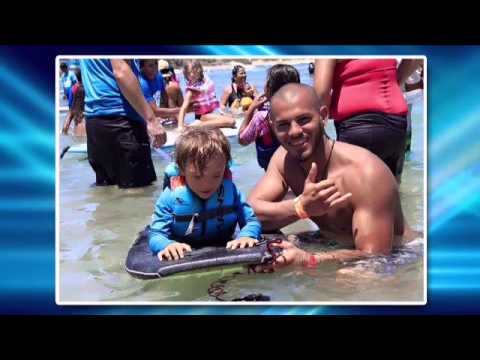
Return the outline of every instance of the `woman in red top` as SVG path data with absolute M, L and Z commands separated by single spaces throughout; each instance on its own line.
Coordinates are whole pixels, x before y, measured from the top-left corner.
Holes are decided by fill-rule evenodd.
M 381 158 L 399 180 L 400 173 L 398 167 L 399 161 L 404 154 L 407 123 L 406 117 L 408 108 L 399 84 L 404 81 L 416 67 L 415 60 L 403 60 L 397 70 L 397 61 L 393 59 L 321 59 L 315 61 L 315 77 L 314 84 L 317 94 L 323 99 L 330 109 L 330 117 L 334 119 L 338 140 L 366 148 Z

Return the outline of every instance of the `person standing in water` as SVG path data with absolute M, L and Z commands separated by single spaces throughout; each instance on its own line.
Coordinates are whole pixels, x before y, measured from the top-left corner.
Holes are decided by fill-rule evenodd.
M 66 101 L 69 97 L 70 91 L 71 91 L 71 87 L 77 82 L 77 78 L 75 76 L 72 69 L 69 69 L 69 67 L 66 62 L 62 62 L 60 65 L 60 70 L 61 72 L 60 79 L 63 90 L 64 98 Z M 69 107 L 70 109 L 71 105 L 69 102 Z
M 147 186 L 157 179 L 151 156 L 150 142 L 152 137 L 154 147 L 161 147 L 166 141 L 166 133 L 160 123 L 161 119 L 156 117 L 151 107 L 146 101 L 142 93 L 138 78 L 140 72 L 138 60 L 106 59 L 80 59 L 80 65 L 85 93 L 85 108 L 88 160 L 96 175 L 96 185 L 100 186 L 117 184 L 121 188 L 129 188 Z
M 410 152 L 411 148 L 412 134 L 412 111 L 414 103 L 423 92 L 423 60 L 417 60 L 416 63 L 418 68 L 412 72 L 408 78 L 401 74 L 398 76 L 399 83 L 403 91 L 403 94 L 408 107 L 408 112 L 406 117 L 407 121 L 405 149 L 399 160 L 397 168 L 398 174 L 402 175 L 406 155 Z M 401 60 L 398 65 L 403 64 Z
M 315 61 L 315 67 L 314 86 L 318 95 L 324 100 L 328 107 L 330 117 L 334 119 L 337 136 L 337 140 L 366 148 L 383 160 L 395 177 L 400 181 L 399 164 L 404 153 L 407 124 L 406 116 L 408 108 L 399 85 L 399 78 L 409 74 L 412 70 L 410 60 L 403 60 L 397 71 L 397 60 L 393 59 L 319 59 Z
M 74 136 L 82 137 L 86 136 L 85 121 L 84 115 L 85 99 L 85 93 L 82 81 L 81 72 L 80 68 L 76 67 L 74 71 L 75 76 L 78 81 L 72 86 L 70 93 L 71 101 L 72 105 L 67 115 L 62 132 L 63 134 L 67 135 L 72 121 L 73 119 L 74 125 Z

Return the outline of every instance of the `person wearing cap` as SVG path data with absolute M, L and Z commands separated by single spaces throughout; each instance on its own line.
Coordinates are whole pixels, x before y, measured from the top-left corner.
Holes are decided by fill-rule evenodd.
M 161 104 L 162 106 L 171 108 L 180 107 L 183 103 L 183 94 L 179 82 L 176 77 L 175 72 L 172 66 L 165 60 L 158 60 L 158 69 L 163 78 L 165 86 L 166 94 L 166 102 Z
M 140 65 L 140 69 L 139 80 L 141 88 L 146 100 L 151 107 L 155 115 L 162 118 L 167 118 L 175 120 L 176 116 L 178 116 L 179 106 L 175 107 L 169 108 L 168 104 L 167 95 L 164 83 L 163 77 L 159 74 L 158 69 L 157 60 L 153 59 L 143 59 L 139 61 Z
M 157 117 L 145 99 L 139 84 L 140 68 L 138 60 L 122 59 L 93 58 L 79 60 L 85 94 L 85 112 L 87 139 L 88 160 L 95 173 L 97 186 L 116 185 L 120 188 L 128 188 L 148 186 L 157 179 L 151 156 L 150 144 L 157 148 L 165 144 L 168 136 L 161 124 L 161 119 Z

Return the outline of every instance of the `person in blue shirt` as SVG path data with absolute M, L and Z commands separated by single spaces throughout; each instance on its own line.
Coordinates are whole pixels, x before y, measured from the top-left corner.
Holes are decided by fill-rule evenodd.
M 138 79 L 140 71 L 138 61 L 134 60 L 112 59 L 100 59 L 80 59 L 80 66 L 85 94 L 85 108 L 88 160 L 96 175 L 96 184 L 100 186 L 105 185 L 117 185 L 121 188 L 126 188 L 147 186 L 157 179 L 151 156 L 150 141 L 154 147 L 161 147 L 166 141 L 166 133 L 152 109 L 143 96 Z
M 71 99 L 71 89 L 74 84 L 77 83 L 77 79 L 74 73 L 73 69 L 69 69 L 68 65 L 64 62 L 63 61 L 60 65 L 61 75 L 60 79 L 64 94 L 64 99 L 68 99 L 69 107 L 70 109 L 72 104 Z
M 163 78 L 161 74 L 158 71 L 158 61 L 154 59 L 143 59 L 139 61 L 140 67 L 140 73 L 139 80 L 141 88 L 147 102 L 148 102 L 156 116 L 163 118 L 173 119 L 177 118 L 180 108 L 178 107 L 169 108 L 162 105 L 168 104 L 167 96 Z
M 232 249 L 254 246 L 261 235 L 262 227 L 250 206 L 232 181 L 232 176 L 227 164 L 231 161 L 230 145 L 224 134 L 219 129 L 189 128 L 177 139 L 175 154 L 175 162 L 166 167 L 164 189 L 156 204 L 152 219 L 149 243 L 151 251 L 160 259 L 175 260 L 185 257 L 183 252 L 206 246 L 225 246 Z M 231 240 L 238 223 L 240 230 L 235 240 Z

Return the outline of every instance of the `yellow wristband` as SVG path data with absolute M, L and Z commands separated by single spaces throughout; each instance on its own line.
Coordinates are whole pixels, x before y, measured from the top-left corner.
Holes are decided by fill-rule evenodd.
M 302 194 L 294 199 L 294 206 L 297 216 L 301 219 L 305 219 L 310 217 L 303 207 L 303 205 L 300 200 L 301 200 Z

